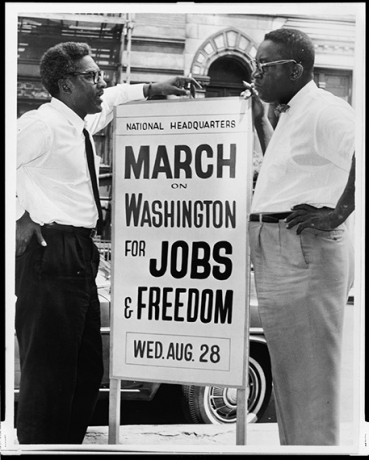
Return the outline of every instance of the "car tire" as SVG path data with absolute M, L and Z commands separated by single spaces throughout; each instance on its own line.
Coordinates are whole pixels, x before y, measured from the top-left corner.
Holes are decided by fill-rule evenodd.
M 229 424 L 236 423 L 237 415 L 237 389 L 229 387 L 210 386 L 182 385 L 183 398 L 182 399 L 183 409 L 186 419 L 189 423 L 202 424 Z M 247 423 L 255 423 L 262 417 L 270 401 L 272 390 L 272 380 L 270 360 L 266 344 L 256 343 L 252 343 L 250 347 L 249 370 L 248 408 Z

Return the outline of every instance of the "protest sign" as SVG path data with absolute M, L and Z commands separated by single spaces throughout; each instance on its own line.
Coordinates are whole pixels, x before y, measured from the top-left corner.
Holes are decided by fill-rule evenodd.
M 238 97 L 194 100 L 183 99 L 129 104 L 117 108 L 114 131 L 113 220 L 113 263 L 111 348 L 110 378 L 151 381 L 208 384 L 242 387 L 245 381 L 244 365 L 247 339 L 248 276 L 249 272 L 247 218 L 251 186 L 252 129 L 249 102 Z

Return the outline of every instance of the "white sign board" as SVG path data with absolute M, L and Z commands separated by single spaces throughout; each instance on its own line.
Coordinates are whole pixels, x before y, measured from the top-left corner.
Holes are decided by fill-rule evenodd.
M 252 132 L 249 103 L 239 98 L 226 98 L 190 100 L 186 99 L 129 104 L 118 107 L 115 120 L 114 144 L 113 211 L 113 280 L 112 287 L 111 378 L 150 381 L 209 384 L 239 387 L 244 385 L 244 360 L 246 344 L 248 254 L 247 225 L 248 202 L 250 198 Z

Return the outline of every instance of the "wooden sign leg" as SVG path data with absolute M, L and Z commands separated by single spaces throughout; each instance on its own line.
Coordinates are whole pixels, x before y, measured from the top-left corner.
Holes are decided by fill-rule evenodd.
M 249 336 L 247 330 L 246 337 L 246 343 L 247 343 L 245 359 L 245 387 L 237 390 L 237 409 L 236 432 L 236 445 L 246 445 L 247 437 L 247 423 L 248 407 L 248 403 L 249 367 Z M 249 323 L 247 317 L 247 326 Z
M 109 404 L 109 427 L 108 444 L 119 444 L 120 417 L 120 402 L 121 404 L 120 395 L 120 389 L 121 383 L 120 379 L 110 379 Z
M 250 267 L 249 250 L 246 255 L 247 263 L 246 288 L 247 293 L 246 302 L 246 318 L 245 341 L 245 361 L 244 365 L 245 377 L 245 386 L 237 390 L 237 409 L 236 432 L 236 445 L 246 445 L 247 437 L 247 426 L 248 404 L 249 367 L 249 354 L 250 350 L 249 339 L 249 323 L 250 285 L 251 280 L 250 275 Z
M 247 437 L 247 389 L 237 389 L 237 412 L 236 435 L 236 445 L 246 445 Z

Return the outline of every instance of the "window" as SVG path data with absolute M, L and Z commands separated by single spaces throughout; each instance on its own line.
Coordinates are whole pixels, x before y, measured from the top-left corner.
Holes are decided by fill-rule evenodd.
M 319 87 L 326 90 L 343 99 L 351 104 L 352 100 L 352 72 L 348 70 L 324 69 L 315 69 L 314 74 L 314 80 Z
M 210 78 L 210 83 L 206 90 L 206 97 L 220 97 L 239 96 L 244 89 L 242 81 L 251 81 L 251 70 L 246 68 L 246 64 L 232 57 L 222 57 L 212 63 L 209 69 L 208 75 Z

